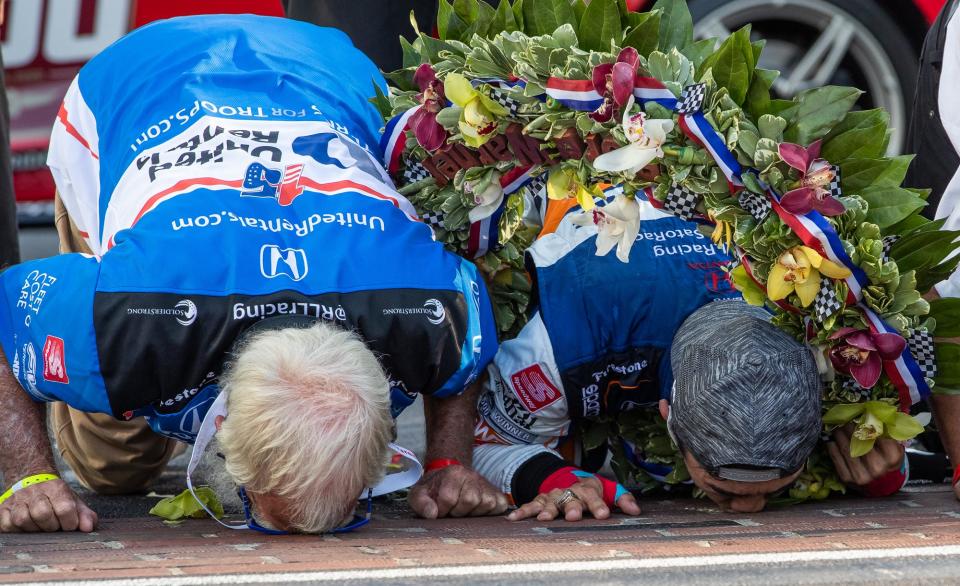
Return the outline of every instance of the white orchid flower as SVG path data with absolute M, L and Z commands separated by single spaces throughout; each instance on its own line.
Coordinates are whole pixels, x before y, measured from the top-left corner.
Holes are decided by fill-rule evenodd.
M 624 263 L 628 262 L 631 248 L 639 233 L 640 221 L 640 210 L 638 202 L 634 198 L 618 195 L 614 201 L 602 207 L 595 207 L 591 212 L 584 212 L 570 220 L 575 224 L 582 226 L 596 225 L 598 229 L 596 256 L 602 256 L 608 254 L 613 247 L 617 248 L 617 258 Z
M 674 124 L 673 120 L 657 119 L 648 120 L 643 112 L 629 114 L 633 104 L 633 97 L 624 110 L 622 125 L 629 144 L 613 151 L 601 155 L 594 160 L 593 165 L 596 170 L 611 172 L 627 172 L 634 175 L 655 160 L 664 157 L 662 146 L 666 140 L 667 135 L 673 130 Z
M 495 174 L 490 181 L 478 191 L 475 190 L 481 182 L 479 181 L 469 181 L 464 184 L 465 191 L 473 197 L 476 206 L 469 211 L 468 218 L 471 223 L 480 221 L 492 215 L 500 206 L 504 197 L 504 192 L 499 180 L 499 175 Z

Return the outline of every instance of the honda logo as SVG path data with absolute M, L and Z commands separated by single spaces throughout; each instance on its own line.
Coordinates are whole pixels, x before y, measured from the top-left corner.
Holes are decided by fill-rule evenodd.
M 267 278 L 273 278 L 283 275 L 295 281 L 299 281 L 306 277 L 309 269 L 306 255 L 304 249 L 284 248 L 269 244 L 262 247 L 260 253 L 260 269 L 263 276 Z

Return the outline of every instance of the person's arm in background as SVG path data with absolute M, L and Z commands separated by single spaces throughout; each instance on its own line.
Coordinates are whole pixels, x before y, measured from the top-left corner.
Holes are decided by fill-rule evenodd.
M 495 515 L 504 512 L 508 505 L 506 497 L 472 467 L 473 430 L 476 416 L 476 403 L 480 385 L 479 380 L 461 394 L 446 398 L 424 397 L 427 443 L 427 468 L 422 479 L 411 489 L 409 503 L 414 512 L 425 518 L 431 518 Z
M 536 517 L 541 520 L 550 520 L 562 516 L 569 521 L 581 520 L 587 512 L 597 518 L 607 518 L 612 508 L 618 506 L 626 513 L 636 515 L 641 511 L 632 496 L 614 482 L 581 470 L 550 447 L 556 447 L 565 439 L 570 440 L 571 419 L 563 387 L 552 356 L 552 348 L 542 320 L 536 313 L 516 338 L 503 343 L 488 371 L 478 408 L 473 464 L 476 470 L 520 507 L 507 517 L 513 521 Z M 554 504 L 568 488 L 580 498 L 566 504 L 561 512 Z
M 5 454 L 0 460 L 0 471 L 7 486 L 35 474 L 57 474 L 45 424 L 45 403 L 35 403 L 21 387 L 11 371 L 2 349 L 0 349 L 0 453 Z M 75 531 L 89 532 L 94 530 L 98 521 L 96 513 L 89 509 L 63 480 L 56 479 L 26 487 L 16 492 L 0 505 L 0 532 Z
M 3 68 L 2 57 L 0 55 L 0 269 L 20 262 L 20 253 L 18 237 L 17 214 L 13 184 L 10 154 L 10 120 Z M 3 21 L 5 4 L 4 0 L 0 0 L 0 25 Z
M 960 27 L 957 16 L 958 1 L 952 0 L 944 6 L 940 19 L 947 19 L 946 34 L 942 49 L 942 61 L 937 99 L 940 122 L 953 147 L 954 162 L 960 149 L 960 110 L 957 106 L 956 95 L 960 88 Z M 955 469 L 960 468 L 960 396 L 934 393 L 931 399 L 934 415 L 940 437 L 951 463 Z M 946 219 L 944 230 L 960 230 L 960 170 L 955 170 L 953 178 L 945 190 L 937 208 L 936 219 Z M 938 284 L 924 297 L 929 301 L 942 297 L 960 297 L 960 271 L 956 271 L 950 278 Z M 960 489 L 957 485 L 955 476 L 953 486 L 956 496 L 960 499 Z
M 930 397 L 934 417 L 941 442 L 955 471 L 960 470 L 960 395 L 950 394 L 939 394 L 935 392 Z M 956 496 L 960 500 L 960 479 L 955 472 L 953 479 L 953 489 Z M 940 298 L 939 292 L 935 289 L 923 297 L 930 301 Z M 950 342 L 960 344 L 960 339 L 951 339 Z

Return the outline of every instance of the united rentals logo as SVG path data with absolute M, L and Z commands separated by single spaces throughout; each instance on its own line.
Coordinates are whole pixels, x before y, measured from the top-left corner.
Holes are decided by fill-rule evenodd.
M 287 165 L 281 169 L 268 168 L 257 161 L 248 166 L 245 172 L 241 190 L 241 197 L 257 197 L 274 199 L 282 206 L 288 206 L 304 191 L 299 184 L 303 169 L 303 164 L 295 164 Z
M 198 310 L 194 302 L 188 299 L 183 299 L 176 304 L 173 308 L 127 308 L 126 313 L 130 316 L 173 316 L 180 325 L 185 326 L 190 326 L 196 321 L 198 314 Z
M 263 245 L 260 251 L 260 270 L 262 275 L 267 278 L 275 278 L 283 275 L 295 281 L 300 281 L 308 275 L 309 268 L 306 254 L 303 249 L 289 248 L 281 248 L 276 245 Z
M 383 309 L 382 313 L 384 316 L 399 315 L 424 315 L 431 324 L 438 325 L 444 323 L 446 316 L 444 305 L 439 300 L 432 298 L 425 301 L 422 307 L 399 307 Z

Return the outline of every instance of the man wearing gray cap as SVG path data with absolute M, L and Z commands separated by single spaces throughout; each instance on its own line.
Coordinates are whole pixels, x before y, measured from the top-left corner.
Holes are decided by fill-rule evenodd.
M 669 447 L 668 432 L 678 446 L 691 481 L 724 510 L 754 512 L 762 509 L 770 496 L 788 487 L 800 474 L 821 433 L 821 385 L 816 362 L 808 348 L 771 323 L 769 311 L 745 304 L 727 277 L 728 256 L 702 235 L 694 224 L 663 213 L 641 201 L 641 225 L 628 262 L 594 255 L 597 231 L 592 222 L 580 227 L 568 216 L 554 233 L 542 237 L 528 250 L 528 266 L 534 282 L 534 314 L 516 339 L 504 342 L 490 367 L 478 408 L 474 458 L 476 469 L 520 506 L 508 518 L 516 520 L 527 518 L 579 520 L 586 512 L 603 519 L 616 507 L 633 516 L 641 512 L 635 498 L 622 485 L 592 473 L 603 466 L 608 449 L 651 477 L 662 481 L 672 468 L 647 461 L 633 431 L 641 424 L 665 431 L 655 443 Z M 849 458 L 849 432 L 839 431 L 831 454 L 842 480 L 864 485 L 900 466 L 903 448 L 882 442 L 864 458 Z

